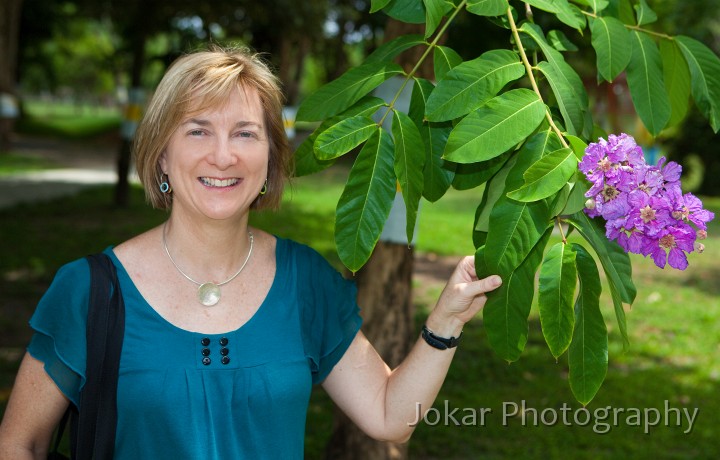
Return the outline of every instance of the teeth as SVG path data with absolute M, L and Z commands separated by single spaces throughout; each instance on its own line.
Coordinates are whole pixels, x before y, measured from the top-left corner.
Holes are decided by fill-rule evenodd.
M 216 187 L 225 187 L 229 186 L 234 185 L 239 182 L 237 178 L 227 179 L 218 179 L 203 177 L 199 178 L 205 186 Z

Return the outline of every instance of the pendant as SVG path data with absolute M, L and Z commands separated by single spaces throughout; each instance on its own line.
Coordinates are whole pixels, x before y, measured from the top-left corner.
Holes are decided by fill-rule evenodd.
M 198 289 L 198 298 L 201 304 L 208 307 L 216 305 L 219 302 L 221 295 L 220 287 L 214 283 L 208 282 L 201 285 Z

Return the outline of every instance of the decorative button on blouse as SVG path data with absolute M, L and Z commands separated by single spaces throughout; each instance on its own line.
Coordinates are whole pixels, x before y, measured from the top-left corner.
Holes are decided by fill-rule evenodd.
M 223 356 L 227 356 L 229 352 L 229 349 L 224 347 L 220 349 L 220 354 Z
M 202 363 L 205 365 L 209 365 L 211 363 L 211 359 L 207 356 L 202 359 Z
M 230 358 L 227 356 L 223 356 L 221 360 L 221 363 L 225 365 L 229 363 L 230 362 Z
M 219 341 L 220 345 L 224 347 L 225 346 L 227 345 L 229 341 L 228 340 L 226 337 L 222 337 Z
M 208 356 L 210 353 L 211 352 L 209 348 L 203 348 L 201 351 L 202 355 L 204 356 Z
M 206 337 L 201 339 L 201 345 L 202 345 L 206 347 L 210 344 L 210 339 Z

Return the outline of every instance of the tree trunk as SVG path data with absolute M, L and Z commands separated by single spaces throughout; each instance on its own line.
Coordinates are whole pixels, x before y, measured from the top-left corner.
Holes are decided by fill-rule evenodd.
M 122 136 L 121 142 L 116 161 L 118 180 L 115 188 L 114 199 L 115 206 L 122 208 L 128 207 L 130 198 L 130 187 L 128 175 L 130 171 L 132 151 L 132 134 L 127 134 Z M 130 92 L 139 91 L 142 86 L 142 72 L 145 60 L 145 48 L 147 27 L 142 19 L 144 16 L 143 9 L 138 7 L 137 18 L 138 16 L 137 29 L 133 35 L 131 48 L 132 54 L 132 63 L 130 84 L 131 88 Z M 137 101 L 130 100 L 128 104 L 133 104 Z M 130 117 L 130 113 L 126 113 L 126 119 Z M 132 112 L 129 108 L 127 112 Z M 134 135 L 134 127 L 132 131 Z
M 397 367 L 408 353 L 417 335 L 413 325 L 414 309 L 411 297 L 411 285 L 414 256 L 414 251 L 405 244 L 379 242 L 367 264 L 357 273 L 358 299 L 364 321 L 363 330 L 368 338 L 391 368 Z M 335 460 L 396 459 L 407 459 L 407 444 L 400 444 L 375 441 L 367 436 L 338 409 L 335 409 L 334 431 L 326 450 L 326 458 Z
M 6 93 L 16 97 L 17 64 L 20 18 L 22 6 L 22 0 L 2 0 L 0 3 L 0 94 Z M 3 118 L 0 113 L 0 151 L 8 149 L 9 147 L 10 136 L 13 129 L 13 118 Z
M 357 274 L 358 300 L 364 320 L 363 331 L 378 352 L 392 369 L 397 367 L 409 352 L 418 336 L 418 331 L 414 330 L 414 307 L 411 299 L 414 250 L 409 245 L 380 241 L 368 262 Z M 335 409 L 334 431 L 326 450 L 326 458 L 336 460 L 402 460 L 408 458 L 408 445 L 374 441 L 360 431 L 340 410 Z M 385 31 L 385 42 L 404 34 L 423 33 L 425 24 L 407 24 L 389 18 Z M 423 52 L 420 46 L 400 55 L 398 62 L 408 72 L 415 66 Z M 432 60 L 426 59 L 415 74 L 433 80 L 433 69 Z

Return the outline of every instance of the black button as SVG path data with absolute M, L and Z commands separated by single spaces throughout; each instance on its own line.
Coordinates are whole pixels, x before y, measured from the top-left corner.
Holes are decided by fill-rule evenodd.
M 209 365 L 211 363 L 211 359 L 209 357 L 205 357 L 202 359 L 202 363 L 205 365 Z
M 211 352 L 209 348 L 203 348 L 201 351 L 202 355 L 204 356 L 208 356 L 210 353 Z
M 221 360 L 222 364 L 228 364 L 230 362 L 230 358 L 227 356 L 223 356 L 223 358 Z
M 226 337 L 222 337 L 219 341 L 219 342 L 221 346 L 226 346 L 228 343 L 229 342 L 227 338 Z
M 229 349 L 227 348 L 222 348 L 220 349 L 220 353 L 223 357 L 224 356 L 228 355 L 229 351 Z
M 201 340 L 201 345 L 206 346 L 208 346 L 210 343 L 210 339 L 206 337 L 202 339 Z

